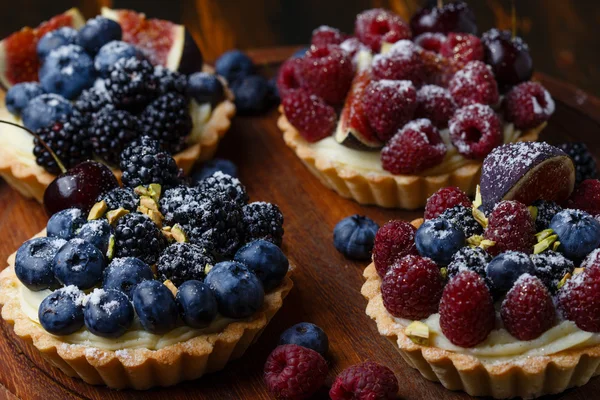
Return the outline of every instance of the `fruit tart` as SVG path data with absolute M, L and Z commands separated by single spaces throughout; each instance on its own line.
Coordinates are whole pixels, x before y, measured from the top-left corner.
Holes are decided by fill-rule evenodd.
M 113 10 L 104 8 L 101 16 L 85 21 L 75 8 L 33 29 L 25 29 L 11 35 L 0 42 L 0 83 L 8 90 L 1 95 L 5 106 L 0 108 L 0 120 L 22 125 L 36 134 L 37 139 L 6 124 L 0 125 L 0 176 L 25 196 L 34 198 L 41 202 L 46 187 L 60 171 L 47 149 L 39 143 L 40 138 L 60 157 L 67 168 L 89 159 L 96 159 L 114 168 L 118 176 L 119 155 L 126 145 L 136 138 L 147 135 L 159 140 L 164 149 L 173 153 L 179 166 L 187 174 L 197 160 L 204 161 L 212 157 L 220 140 L 229 128 L 235 109 L 226 81 L 213 73 L 203 63 L 202 54 L 184 27 L 167 21 L 151 19 L 129 10 Z
M 313 31 L 311 46 L 304 55 L 294 57 L 283 63 L 278 76 L 278 86 L 282 99 L 278 124 L 284 135 L 285 142 L 321 181 L 344 197 L 366 204 L 413 209 L 424 206 L 428 196 L 444 186 L 453 185 L 470 194 L 474 192 L 484 157 L 500 144 L 521 141 L 535 141 L 555 108 L 550 94 L 538 83 L 531 82 L 532 64 L 527 45 L 518 37 L 514 37 L 508 32 L 493 29 L 478 37 L 473 15 L 464 2 L 447 3 L 442 8 L 424 9 L 413 17 L 410 26 L 397 15 L 382 9 L 367 10 L 356 16 L 354 36 L 350 37 L 334 28 L 323 26 Z
M 124 187 L 120 186 L 108 166 L 92 161 L 85 161 L 57 178 L 77 183 L 79 191 L 98 194 L 95 199 L 77 194 L 57 199 L 58 194 L 46 194 L 47 208 L 53 211 L 45 230 L 23 244 L 8 260 L 9 266 L 0 273 L 0 301 L 4 320 L 14 325 L 15 334 L 38 349 L 45 358 L 69 376 L 78 377 L 90 384 L 103 384 L 113 388 L 147 389 L 154 386 L 167 386 L 224 368 L 229 361 L 241 357 L 279 309 L 292 286 L 290 265 L 281 248 L 283 236 L 283 216 L 276 205 L 263 202 L 251 202 L 240 180 L 219 171 L 191 185 L 179 179 L 174 159 L 160 149 L 160 142 L 145 136 L 126 147 L 121 156 Z
M 393 342 L 409 365 L 419 370 L 426 379 L 440 382 L 450 390 L 463 390 L 473 396 L 491 396 L 495 398 L 534 397 L 561 392 L 571 387 L 583 385 L 600 373 L 600 263 L 600 181 L 588 178 L 576 186 L 576 165 L 566 152 L 542 142 L 506 144 L 495 149 L 484 159 L 480 188 L 473 202 L 457 187 L 443 188 L 428 199 L 424 218 L 411 222 L 391 221 L 380 229 L 375 240 L 372 263 L 363 271 L 366 281 L 361 292 L 368 299 L 367 314 L 376 321 L 379 332 Z

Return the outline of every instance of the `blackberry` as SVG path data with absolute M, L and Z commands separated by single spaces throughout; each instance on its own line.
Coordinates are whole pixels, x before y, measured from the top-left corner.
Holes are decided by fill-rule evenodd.
M 87 136 L 88 121 L 86 117 L 78 112 L 74 112 L 72 115 L 62 118 L 58 121 L 46 127 L 37 130 L 36 133 L 38 137 L 34 138 L 34 147 L 33 152 L 36 158 L 36 163 L 41 166 L 50 173 L 56 175 L 62 172 L 53 157 L 43 145 L 40 140 L 44 141 L 53 151 L 67 169 L 81 162 L 92 158 L 92 146 Z
M 243 207 L 245 230 L 245 240 L 248 242 L 258 239 L 264 239 L 280 247 L 283 240 L 284 231 L 283 227 L 284 217 L 277 205 L 264 202 L 254 202 Z
M 186 95 L 187 80 L 187 76 L 183 74 L 173 71 L 160 65 L 155 67 L 154 71 L 154 75 L 158 78 L 159 82 L 159 90 L 160 94 L 164 94 L 174 92 L 184 95 Z
M 168 188 L 176 185 L 179 170 L 174 159 L 169 153 L 158 150 L 155 142 L 147 139 L 142 138 L 133 142 L 125 148 L 121 154 L 120 168 L 123 172 L 122 177 L 122 181 L 125 186 L 134 188 L 141 185 L 146 186 L 152 183 L 162 184 L 163 188 Z
M 87 114 L 93 114 L 99 111 L 107 106 L 112 106 L 111 100 L 108 94 L 105 90 L 100 90 L 94 87 L 84 90 L 82 93 L 74 103 L 75 109 L 82 113 Z
M 475 219 L 472 214 L 472 208 L 460 205 L 447 209 L 439 216 L 458 227 L 462 229 L 466 239 L 474 235 L 483 235 L 483 228 Z
M 159 202 L 161 212 L 165 218 L 166 225 L 171 225 L 176 223 L 183 224 L 187 224 L 193 216 L 191 214 L 202 199 L 200 192 L 197 187 L 182 186 L 167 189 L 162 195 Z
M 245 188 L 238 179 L 219 171 L 215 172 L 215 173 L 199 182 L 198 187 L 201 192 L 209 190 L 214 190 L 225 193 L 229 196 L 230 199 L 242 207 L 248 203 L 249 197 Z
M 184 148 L 186 139 L 192 128 L 192 121 L 189 110 L 189 100 L 181 94 L 171 92 L 161 96 L 148 105 L 140 116 L 140 123 L 143 133 L 158 140 L 162 144 L 164 148 L 174 154 L 180 151 Z
M 161 254 L 157 264 L 157 273 L 159 280 L 164 281 L 168 279 L 177 287 L 189 280 L 194 280 L 203 281 L 206 274 L 206 267 L 214 265 L 214 260 L 205 249 L 197 245 L 189 243 L 174 243 L 167 247 Z
M 576 183 L 579 183 L 587 179 L 598 179 L 597 162 L 584 143 L 580 142 L 570 142 L 568 143 L 564 143 L 558 146 L 561 149 L 571 157 L 576 167 Z
M 120 160 L 120 155 L 126 145 L 139 136 L 139 126 L 137 118 L 128 112 L 123 110 L 115 110 L 110 107 L 105 107 L 94 115 L 89 131 L 90 140 L 94 149 L 94 153 L 109 164 L 114 165 L 118 165 Z
M 117 108 L 124 109 L 135 113 L 140 111 L 158 95 L 159 89 L 159 80 L 154 74 L 154 67 L 146 60 L 133 57 L 119 60 L 109 68 L 109 74 L 105 81 L 105 87 L 113 102 Z
M 119 208 L 123 208 L 131 212 L 136 211 L 139 203 L 139 197 L 132 189 L 128 188 L 122 188 L 118 187 L 113 189 L 106 193 L 99 196 L 97 201 L 100 201 L 104 200 L 107 204 L 109 210 L 114 210 Z
M 146 215 L 138 213 L 129 213 L 118 220 L 115 230 L 115 257 L 135 257 L 140 259 L 150 265 L 155 264 L 166 245 L 166 240 L 158 226 Z
M 535 267 L 535 274 L 544 284 L 552 294 L 556 294 L 559 283 L 567 273 L 571 273 L 574 269 L 574 263 L 570 260 L 560 253 L 549 250 L 542 253 L 533 255 L 531 257 Z
M 485 270 L 485 268 L 492 258 L 486 251 L 479 247 L 473 247 L 473 248 L 466 246 L 461 249 L 453 255 L 450 263 L 447 268 L 448 276 L 449 280 L 464 270 L 470 270 L 475 272 L 482 277 L 488 282 Z
M 537 208 L 537 215 L 535 223 L 536 225 L 536 231 L 539 232 L 548 228 L 552 219 L 558 212 L 562 211 L 562 207 L 555 203 L 556 202 L 542 200 L 538 200 L 531 204 Z

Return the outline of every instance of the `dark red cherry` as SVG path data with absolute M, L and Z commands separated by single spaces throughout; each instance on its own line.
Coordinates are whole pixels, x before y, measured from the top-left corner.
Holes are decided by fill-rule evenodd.
M 485 63 L 491 66 L 501 91 L 506 91 L 511 87 L 522 82 L 530 80 L 533 73 L 533 62 L 527 44 L 518 36 L 513 37 L 511 31 L 501 31 L 497 29 L 491 29 L 483 34 L 481 39 L 484 45 L 485 55 Z
M 47 212 L 50 215 L 67 208 L 79 208 L 87 213 L 95 203 L 98 196 L 105 193 L 114 188 L 118 187 L 119 183 L 110 168 L 105 165 L 95 161 L 85 161 L 73 167 L 56 177 L 45 190 L 44 197 L 44 205 Z
M 440 8 L 435 6 L 423 8 L 413 15 L 410 21 L 410 25 L 413 35 L 416 36 L 425 32 L 439 32 L 443 33 L 456 32 L 461 32 L 477 35 L 477 28 L 475 16 L 473 12 L 466 3 L 460 1 L 458 2 L 450 2 L 445 4 Z

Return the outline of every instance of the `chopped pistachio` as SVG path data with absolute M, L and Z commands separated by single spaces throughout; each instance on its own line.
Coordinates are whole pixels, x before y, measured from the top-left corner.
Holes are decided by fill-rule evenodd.
M 139 205 L 137 209 L 137 211 L 143 214 L 148 214 L 149 210 L 148 208 L 142 205 Z
M 409 339 L 417 344 L 426 346 L 429 345 L 430 332 L 428 326 L 422 322 L 418 321 L 414 321 L 406 327 L 404 332 Z
M 186 234 L 181 225 L 177 224 L 176 224 L 172 227 L 171 232 L 171 234 L 175 241 L 182 243 L 188 242 L 188 239 Z
M 108 247 L 106 255 L 108 259 L 109 260 L 111 260 L 113 258 L 115 249 L 115 239 L 114 235 L 110 235 L 109 240 Z
M 162 188 L 160 184 L 157 183 L 153 183 L 149 185 L 148 190 L 150 194 L 151 197 L 157 202 L 158 202 L 161 196 L 162 192 Z
M 566 273 L 561 280 L 557 285 L 558 290 L 559 289 L 563 287 L 566 283 L 572 276 L 571 273 Z
M 475 198 L 473 202 L 473 208 L 479 208 L 482 204 L 482 199 L 479 185 L 477 185 L 476 188 L 476 193 Z
M 580 267 L 573 269 L 573 275 L 575 275 L 583 272 L 585 268 Z
M 495 246 L 496 242 L 491 240 L 485 239 L 481 241 L 480 245 L 478 246 L 485 250 L 486 250 L 491 247 Z
M 440 273 L 443 279 L 446 280 L 448 276 L 448 269 L 446 267 L 442 267 L 440 270 Z
M 534 246 L 534 254 L 538 254 L 546 250 L 552 246 L 554 242 L 558 239 L 558 235 L 551 235 L 539 242 Z
M 384 42 L 382 42 L 380 52 L 382 53 L 380 54 L 385 54 L 389 52 L 392 46 L 392 43 Z
M 531 215 L 533 220 L 535 221 L 537 218 L 538 212 L 538 208 L 535 206 L 529 206 L 528 209 Z
M 466 242 L 471 246 L 475 247 L 479 246 L 484 239 L 485 238 L 481 235 L 472 235 L 471 237 L 467 238 Z
M 137 186 L 134 190 L 134 192 L 140 196 L 151 196 L 151 194 L 149 190 L 146 187 L 142 186 Z
M 557 251 L 561 243 L 559 242 L 561 241 L 555 241 L 553 244 L 552 249 L 553 251 Z
M 536 237 L 538 242 L 540 242 L 545 239 L 552 235 L 555 232 L 551 229 L 545 229 L 535 234 Z
M 160 228 L 162 227 L 162 223 L 164 219 L 164 217 L 159 211 L 155 211 L 151 209 L 149 209 L 147 214 L 154 223 Z
M 177 294 L 178 289 L 177 288 L 171 281 L 167 279 L 167 280 L 162 283 L 172 292 L 173 296 L 176 296 Z
M 166 226 L 162 228 L 163 232 L 171 232 L 171 228 L 172 229 L 170 226 Z
M 204 270 L 205 274 L 208 274 L 213 267 L 213 265 L 209 264 L 206 265 Z
M 158 211 L 158 205 L 156 201 L 151 197 L 147 196 L 141 196 L 140 199 L 140 205 L 152 210 Z
M 482 211 L 477 208 L 473 208 L 472 214 L 475 219 L 479 224 L 485 228 L 487 228 L 488 224 L 488 219 Z
M 108 211 L 106 214 L 107 219 L 110 224 L 113 225 L 122 217 L 128 214 L 130 212 L 122 207 L 117 209 Z
M 107 204 L 103 199 L 102 201 L 95 203 L 93 207 L 91 209 L 88 215 L 88 220 L 96 220 L 100 218 L 104 215 L 108 208 Z

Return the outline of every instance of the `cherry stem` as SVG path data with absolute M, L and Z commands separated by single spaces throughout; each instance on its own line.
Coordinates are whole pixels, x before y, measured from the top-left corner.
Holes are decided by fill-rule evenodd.
M 512 30 L 512 36 L 513 40 L 516 36 L 517 32 L 517 24 L 516 9 L 515 0 L 512 0 L 511 3 L 512 3 L 511 10 Z
M 442 7 L 443 9 L 443 0 L 437 0 L 437 8 L 441 9 Z
M 2 123 L 14 126 L 23 129 L 39 140 L 39 141 L 50 154 L 53 158 L 57 165 L 62 173 L 68 172 L 64 165 L 56 154 L 48 145 L 43 139 L 35 133 L 27 128 L 18 124 L 8 121 L 0 120 L 0 123 Z

